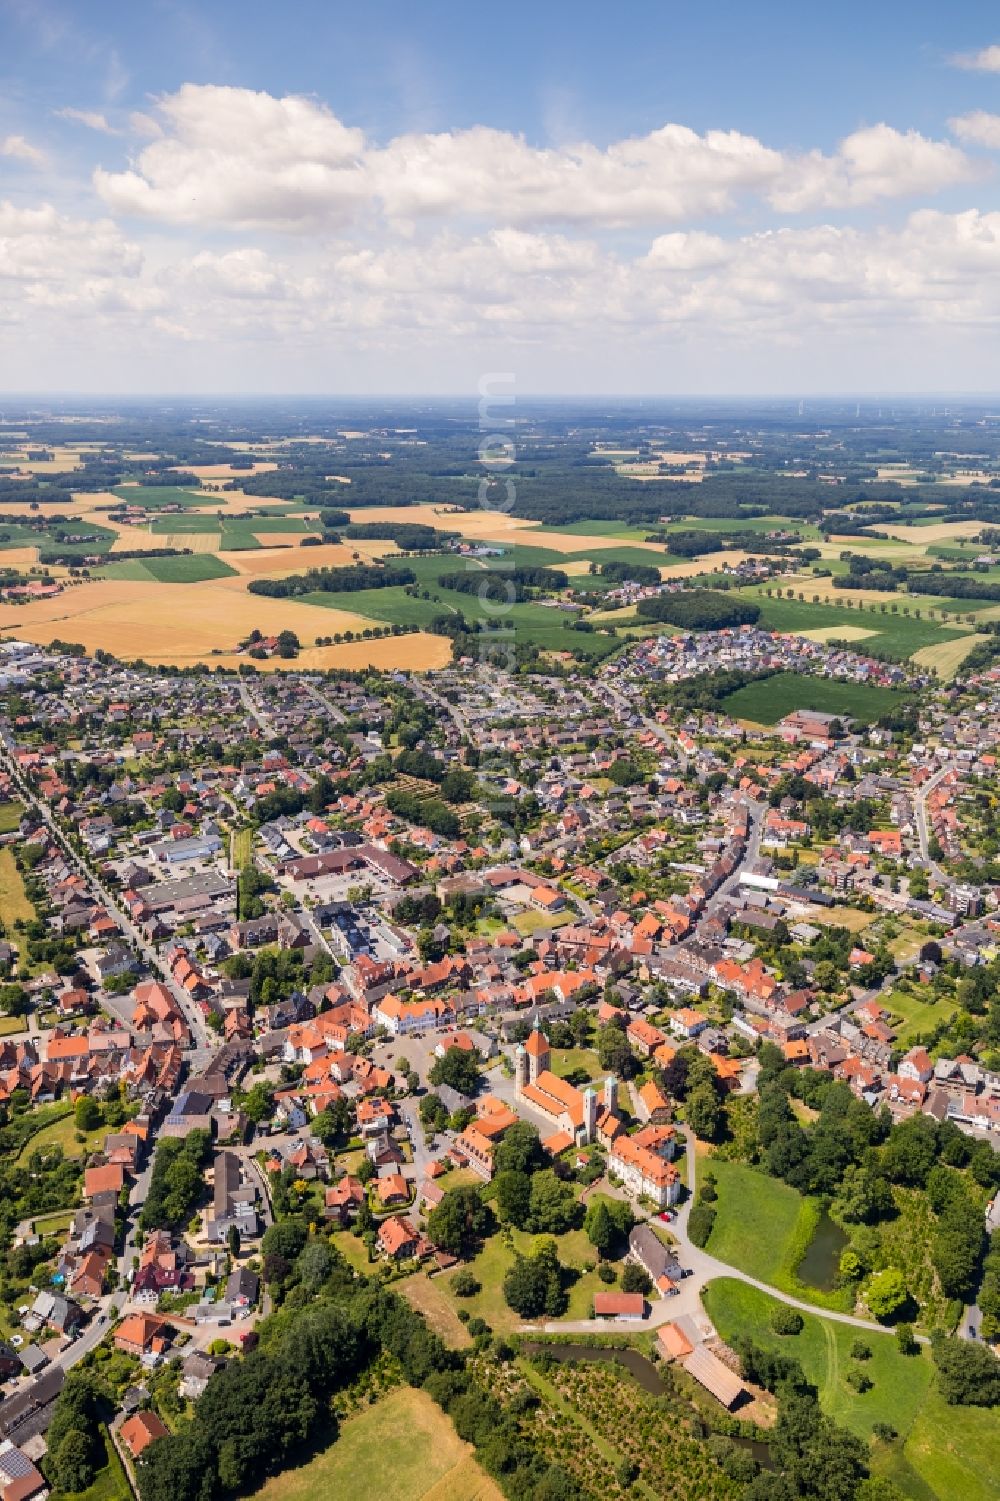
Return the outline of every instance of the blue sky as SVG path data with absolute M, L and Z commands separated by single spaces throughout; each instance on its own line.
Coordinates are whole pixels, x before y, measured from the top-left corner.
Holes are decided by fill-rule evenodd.
M 1000 14 L 987 4 L 847 3 L 824 9 L 800 3 L 513 3 L 483 10 L 431 0 L 269 4 L 0 0 L 0 390 L 444 392 L 471 390 L 483 369 L 512 370 L 524 391 L 645 392 L 995 390 L 1000 291 Z

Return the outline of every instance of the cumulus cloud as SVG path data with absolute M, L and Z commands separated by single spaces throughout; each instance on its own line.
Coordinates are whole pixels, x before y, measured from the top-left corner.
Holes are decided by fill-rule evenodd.
M 24 209 L 4 200 L 0 205 L 0 278 L 40 287 L 60 283 L 70 284 L 90 278 L 106 281 L 137 277 L 142 267 L 142 256 L 138 247 L 125 239 L 117 226 L 109 220 L 82 220 L 61 215 L 50 205 Z
M 996 44 L 987 46 L 976 52 L 956 54 L 950 59 L 954 66 L 967 70 L 1000 73 L 1000 45 Z
M 0 139 L 0 156 L 6 157 L 25 162 L 33 166 L 40 167 L 44 166 L 48 160 L 44 151 L 30 143 L 23 135 L 12 134 Z
M 973 179 L 976 169 L 961 149 L 949 142 L 931 140 L 914 130 L 902 132 L 884 123 L 856 131 L 844 139 L 832 157 L 814 151 L 789 164 L 781 182 L 771 194 L 771 203 L 781 211 L 793 212 L 834 207 L 867 205 L 884 198 L 931 193 Z
M 73 122 L 78 123 L 93 131 L 113 136 L 122 133 L 111 124 L 102 112 L 83 110 L 72 107 L 65 107 L 55 112 L 58 117 Z
M 949 120 L 949 126 L 960 140 L 994 149 L 1000 149 L 1000 116 L 983 110 L 978 110 Z
M 471 219 L 526 228 L 554 224 L 616 228 L 656 225 L 725 214 L 743 198 L 755 195 L 788 212 L 868 204 L 883 198 L 931 193 L 971 177 L 974 169 L 959 146 L 881 124 L 848 135 L 835 153 L 786 154 L 738 131 L 696 131 L 677 123 L 602 147 L 586 142 L 543 149 L 510 132 L 479 126 L 459 131 L 404 134 L 379 147 L 317 100 L 294 96 L 281 98 L 240 88 L 188 84 L 156 104 L 159 135 L 142 148 L 126 171 L 97 170 L 95 188 L 111 211 L 178 224 L 211 223 L 237 230 L 262 227 L 306 232 L 386 219 L 395 224 Z

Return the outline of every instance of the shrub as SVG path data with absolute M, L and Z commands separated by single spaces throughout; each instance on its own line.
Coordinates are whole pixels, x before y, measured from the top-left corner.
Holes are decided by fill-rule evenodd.
M 688 1221 L 688 1234 L 690 1239 L 695 1246 L 702 1248 L 707 1244 L 715 1223 L 716 1211 L 707 1205 L 697 1204 L 691 1209 Z
M 779 1335 L 798 1335 L 804 1327 L 804 1321 L 802 1315 L 795 1309 L 783 1303 L 777 1303 L 772 1310 L 770 1321 L 772 1330 Z
M 463 1298 L 473 1296 L 481 1290 L 481 1284 L 471 1271 L 463 1268 L 456 1272 L 452 1278 L 451 1287 L 455 1296 Z

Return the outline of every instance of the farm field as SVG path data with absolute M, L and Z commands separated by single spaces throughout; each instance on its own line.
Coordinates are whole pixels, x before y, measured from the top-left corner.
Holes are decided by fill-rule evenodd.
M 154 582 L 184 584 L 203 582 L 233 575 L 236 571 L 211 552 L 200 552 L 173 557 L 151 557 L 147 559 L 132 559 L 116 564 L 112 562 L 102 572 L 103 577 L 115 579 L 134 580 L 148 579 Z
M 255 1501 L 314 1501 L 357 1494 L 358 1477 L 364 1474 L 364 1494 L 380 1497 L 380 1501 L 486 1501 L 501 1501 L 501 1492 L 475 1461 L 473 1448 L 459 1439 L 449 1418 L 424 1392 L 408 1387 L 397 1390 L 343 1423 L 337 1440 L 305 1464 L 273 1478 L 254 1494 Z
M 859 626 L 874 632 L 869 645 L 903 662 L 923 647 L 941 644 L 969 631 L 924 619 L 865 611 L 806 601 L 768 598 L 757 589 L 740 591 L 741 596 L 752 600 L 761 606 L 760 627 L 767 630 L 798 633 L 815 629 L 829 629 L 833 639 L 839 639 L 839 628 Z
M 919 666 L 935 671 L 943 681 L 950 681 L 973 648 L 982 642 L 983 636 L 971 634 L 922 648 L 913 654 L 912 661 Z
M 725 699 L 724 706 L 729 716 L 770 726 L 796 709 L 810 709 L 820 712 L 847 716 L 866 724 L 907 700 L 907 696 L 899 691 L 877 686 L 804 676 L 792 673 L 778 673 L 771 677 L 747 684 Z
M 114 579 L 88 581 L 52 599 L 25 605 L 0 605 L 0 629 L 42 644 L 56 638 L 81 642 L 88 651 L 102 648 L 128 658 L 140 656 L 151 662 L 191 662 L 224 663 L 238 644 L 254 627 L 268 633 L 288 628 L 296 631 L 304 645 L 313 642 L 316 635 L 365 628 L 366 619 L 340 608 L 320 616 L 312 607 L 293 601 L 250 595 L 242 578 L 234 577 L 190 585 L 183 597 L 181 612 L 173 585 Z M 357 655 L 354 666 L 375 659 Z M 441 643 L 447 652 L 451 646 L 442 638 Z
M 147 486 L 125 483 L 111 491 L 113 498 L 131 505 L 141 506 L 151 509 L 162 509 L 169 506 L 195 509 L 212 504 L 214 498 L 207 492 L 179 486 Z
M 19 919 L 30 922 L 35 916 L 34 909 L 26 894 L 23 881 L 15 861 L 13 849 L 8 846 L 0 849 L 0 910 L 7 925 L 12 926 Z

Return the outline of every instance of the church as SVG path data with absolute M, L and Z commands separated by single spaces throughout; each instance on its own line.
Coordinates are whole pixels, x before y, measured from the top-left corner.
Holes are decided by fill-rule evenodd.
M 598 1093 L 592 1086 L 583 1091 L 551 1072 L 549 1044 L 536 1019 L 534 1028 L 528 1039 L 515 1050 L 515 1097 L 549 1120 L 557 1136 L 566 1136 L 563 1146 L 586 1145 L 597 1139 L 599 1117 L 606 1115 L 608 1110 L 599 1110 Z M 614 1101 L 615 1081 L 609 1080 L 605 1088 L 606 1100 Z M 556 1151 L 563 1148 L 551 1139 L 545 1143 L 548 1149 Z

